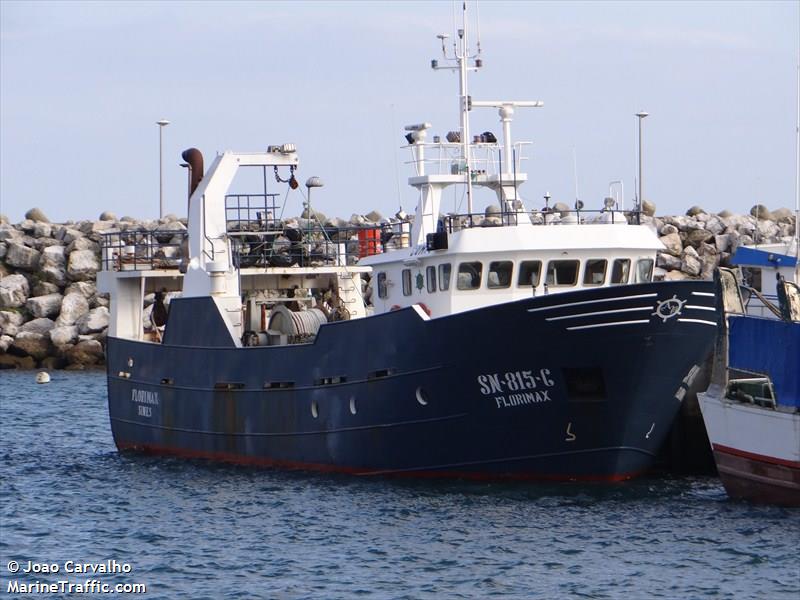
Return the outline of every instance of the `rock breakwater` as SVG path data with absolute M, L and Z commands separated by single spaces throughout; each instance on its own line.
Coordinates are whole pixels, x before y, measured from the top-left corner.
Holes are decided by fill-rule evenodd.
M 105 212 L 96 220 L 52 224 L 40 209 L 30 209 L 20 223 L 12 224 L 0 214 L 0 368 L 82 369 L 104 364 L 105 343 L 109 318 L 109 297 L 96 291 L 96 274 L 101 268 L 101 234 L 138 230 L 153 231 L 156 238 L 168 246 L 170 260 L 179 260 L 187 221 L 170 215 L 156 221 L 137 220 L 131 217 L 117 218 L 113 213 Z M 653 216 L 656 208 L 648 203 L 641 221 L 656 232 L 666 248 L 658 254 L 655 279 L 711 279 L 715 267 L 729 265 L 730 257 L 739 246 L 790 240 L 795 228 L 793 211 L 784 208 L 771 211 L 760 205 L 754 206 L 748 215 L 738 215 L 725 211 L 713 215 L 696 206 L 679 216 Z M 347 221 L 337 218 L 328 219 L 318 213 L 312 217 L 330 226 L 359 225 L 388 222 L 374 211 L 365 216 L 354 215 Z M 497 225 L 499 209 L 490 206 L 486 211 L 483 226 Z M 285 221 L 285 225 L 306 228 L 307 214 Z M 535 223 L 542 213 L 533 213 Z M 152 294 L 146 302 L 153 303 Z

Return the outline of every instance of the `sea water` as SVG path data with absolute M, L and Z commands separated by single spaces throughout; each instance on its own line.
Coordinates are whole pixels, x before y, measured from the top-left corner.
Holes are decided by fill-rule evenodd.
M 37 385 L 34 372 L 0 371 L 0 597 L 101 597 L 100 590 L 125 591 L 144 598 L 601 598 L 640 599 L 740 598 L 800 599 L 800 511 L 730 502 L 716 477 L 650 478 L 615 485 L 511 484 L 375 479 L 245 468 L 176 459 L 117 454 L 110 432 L 104 372 L 53 372 L 51 384 Z

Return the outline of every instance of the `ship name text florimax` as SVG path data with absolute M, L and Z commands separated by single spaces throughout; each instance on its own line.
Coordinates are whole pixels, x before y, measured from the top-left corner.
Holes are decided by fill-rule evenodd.
M 555 382 L 551 377 L 551 369 L 544 368 L 537 370 L 527 370 L 485 374 L 480 375 L 476 378 L 482 395 L 493 397 L 497 408 L 504 408 L 552 401 L 549 395 L 550 388 L 554 386 Z
M 152 417 L 152 411 L 151 406 L 159 406 L 159 396 L 157 392 L 132 388 L 131 401 L 137 404 L 137 411 L 139 416 L 148 417 Z

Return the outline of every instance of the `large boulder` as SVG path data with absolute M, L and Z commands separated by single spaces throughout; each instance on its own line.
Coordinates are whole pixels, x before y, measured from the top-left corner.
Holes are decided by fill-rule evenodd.
M 100 245 L 89 238 L 82 237 L 75 239 L 66 246 L 66 254 L 70 254 L 74 251 L 79 250 L 90 250 L 95 253 L 100 253 Z
M 715 270 L 720 263 L 720 255 L 716 253 L 706 253 L 701 256 L 701 277 L 706 280 L 710 280 L 713 279 L 713 275 Z
M 67 325 L 65 326 L 59 326 L 52 329 L 49 333 L 51 341 L 55 346 L 61 346 L 74 343 L 78 337 L 78 328 L 74 325 Z
M 66 263 L 65 250 L 63 246 L 59 245 L 45 247 L 42 251 L 40 262 L 41 266 L 45 267 L 48 266 L 64 267 Z
M 43 222 L 37 222 L 34 226 L 32 234 L 35 238 L 47 238 L 51 237 L 53 228 L 51 224 Z
M 686 211 L 686 215 L 692 217 L 696 216 L 707 212 L 704 209 L 699 206 L 695 205 L 690 208 Z
M 705 225 L 705 230 L 710 232 L 711 234 L 716 235 L 723 233 L 725 231 L 726 227 L 720 218 L 716 216 L 710 216 Z
M 664 281 L 676 281 L 689 279 L 689 276 L 683 272 L 679 270 L 674 270 L 666 273 L 664 277 Z
M 766 243 L 773 241 L 778 237 L 779 229 L 776 223 L 770 220 L 759 220 L 757 223 L 757 231 L 758 239 Z
M 677 257 L 665 252 L 660 252 L 657 256 L 657 260 L 656 265 L 661 268 L 665 269 L 667 271 L 676 270 L 680 270 L 682 263 L 681 258 Z
M 9 265 L 21 270 L 33 271 L 39 266 L 40 252 L 18 242 L 9 242 L 5 258 L 5 262 Z
M 37 360 L 42 360 L 50 353 L 51 345 L 49 335 L 28 331 L 21 331 L 16 336 L 11 346 L 10 350 L 21 354 L 30 356 Z
M 24 321 L 23 315 L 15 311 L 8 311 L 4 310 L 0 312 L 0 331 L 8 325 L 12 324 L 18 327 L 22 325 Z
M 654 217 L 656 210 L 656 204 L 648 200 L 643 200 L 641 209 L 643 214 L 647 216 Z
M 98 270 L 100 270 L 100 263 L 95 253 L 90 250 L 76 250 L 69 255 L 69 259 L 67 267 L 67 275 L 74 281 L 84 281 L 94 279 Z
M 178 234 L 185 232 L 187 228 L 180 221 L 174 220 L 176 221 L 169 222 L 159 225 L 153 234 L 157 241 L 164 243 L 169 243 Z
M 724 234 L 720 235 L 715 235 L 715 245 L 718 252 L 727 252 L 731 250 L 732 244 L 732 234 Z
M 675 225 L 668 223 L 663 224 L 658 232 L 662 236 L 680 232 Z
M 79 292 L 72 292 L 65 295 L 61 304 L 60 313 L 56 321 L 57 326 L 71 325 L 75 324 L 77 320 L 87 314 L 90 309 L 89 303 L 86 297 Z
M 58 293 L 55 293 L 42 296 L 33 297 L 28 299 L 26 303 L 26 307 L 33 316 L 38 318 L 54 316 L 58 314 L 60 310 L 63 297 Z
M 0 353 L 0 369 L 34 369 L 36 366 L 36 360 L 30 356 L 17 356 L 8 352 L 4 353 Z
M 91 310 L 76 321 L 79 333 L 84 335 L 101 331 L 107 327 L 109 323 L 109 310 L 105 307 L 101 306 Z
M 89 299 L 96 295 L 96 284 L 90 281 L 78 281 L 70 284 L 65 291 L 65 296 L 74 293 L 80 293 L 84 298 Z
M 0 241 L 9 242 L 18 240 L 22 238 L 22 234 L 14 227 L 8 224 L 0 225 Z
M 76 239 L 83 237 L 83 233 L 79 230 L 65 225 L 57 230 L 54 236 L 57 240 L 61 241 L 65 244 L 69 244 Z
M 687 242 L 692 246 L 696 248 L 700 246 L 703 243 L 707 242 L 713 238 L 715 235 L 705 229 L 693 229 L 687 232 Z
M 667 253 L 674 256 L 680 256 L 683 249 L 683 245 L 679 233 L 670 233 L 659 238 L 666 248 Z
M 50 330 L 55 327 L 55 322 L 47 317 L 42 317 L 34 319 L 23 324 L 20 328 L 20 332 L 30 332 L 44 334 L 48 334 Z
M 749 214 L 759 219 L 775 220 L 773 216 L 766 206 L 759 204 L 752 207 Z
M 117 221 L 117 217 L 116 217 L 115 213 L 114 213 L 110 211 L 103 211 L 99 216 L 99 221 Z
M 83 340 L 74 345 L 66 345 L 61 347 L 61 354 L 71 365 L 88 366 L 104 363 L 104 351 L 101 343 L 96 340 Z
M 690 246 L 685 248 L 681 256 L 681 271 L 687 275 L 694 277 L 699 276 L 702 270 L 702 264 L 697 251 L 692 247 Z
M 0 308 L 16 308 L 24 305 L 30 292 L 28 281 L 22 274 L 13 274 L 0 278 Z
M 47 217 L 41 209 L 36 207 L 32 208 L 25 213 L 25 220 L 31 220 L 36 222 L 51 223 Z
M 64 246 L 59 245 L 45 247 L 42 251 L 39 274 L 40 278 L 44 280 L 63 287 L 67 280 L 65 266 L 66 262 Z
M 787 208 L 779 208 L 771 212 L 776 221 L 789 224 L 793 223 L 794 219 L 794 212 Z
M 59 286 L 52 283 L 45 281 L 41 280 L 36 282 L 31 293 L 31 297 L 42 296 L 61 292 Z

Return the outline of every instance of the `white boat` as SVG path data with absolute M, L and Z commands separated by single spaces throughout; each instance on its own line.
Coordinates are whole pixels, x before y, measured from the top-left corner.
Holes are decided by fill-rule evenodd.
M 800 507 L 800 289 L 795 283 L 780 281 L 777 288 L 783 319 L 747 315 L 733 271 L 719 269 L 719 300 L 724 303 L 724 319 L 720 329 L 711 384 L 706 392 L 697 394 L 720 477 L 730 497 L 755 502 Z

